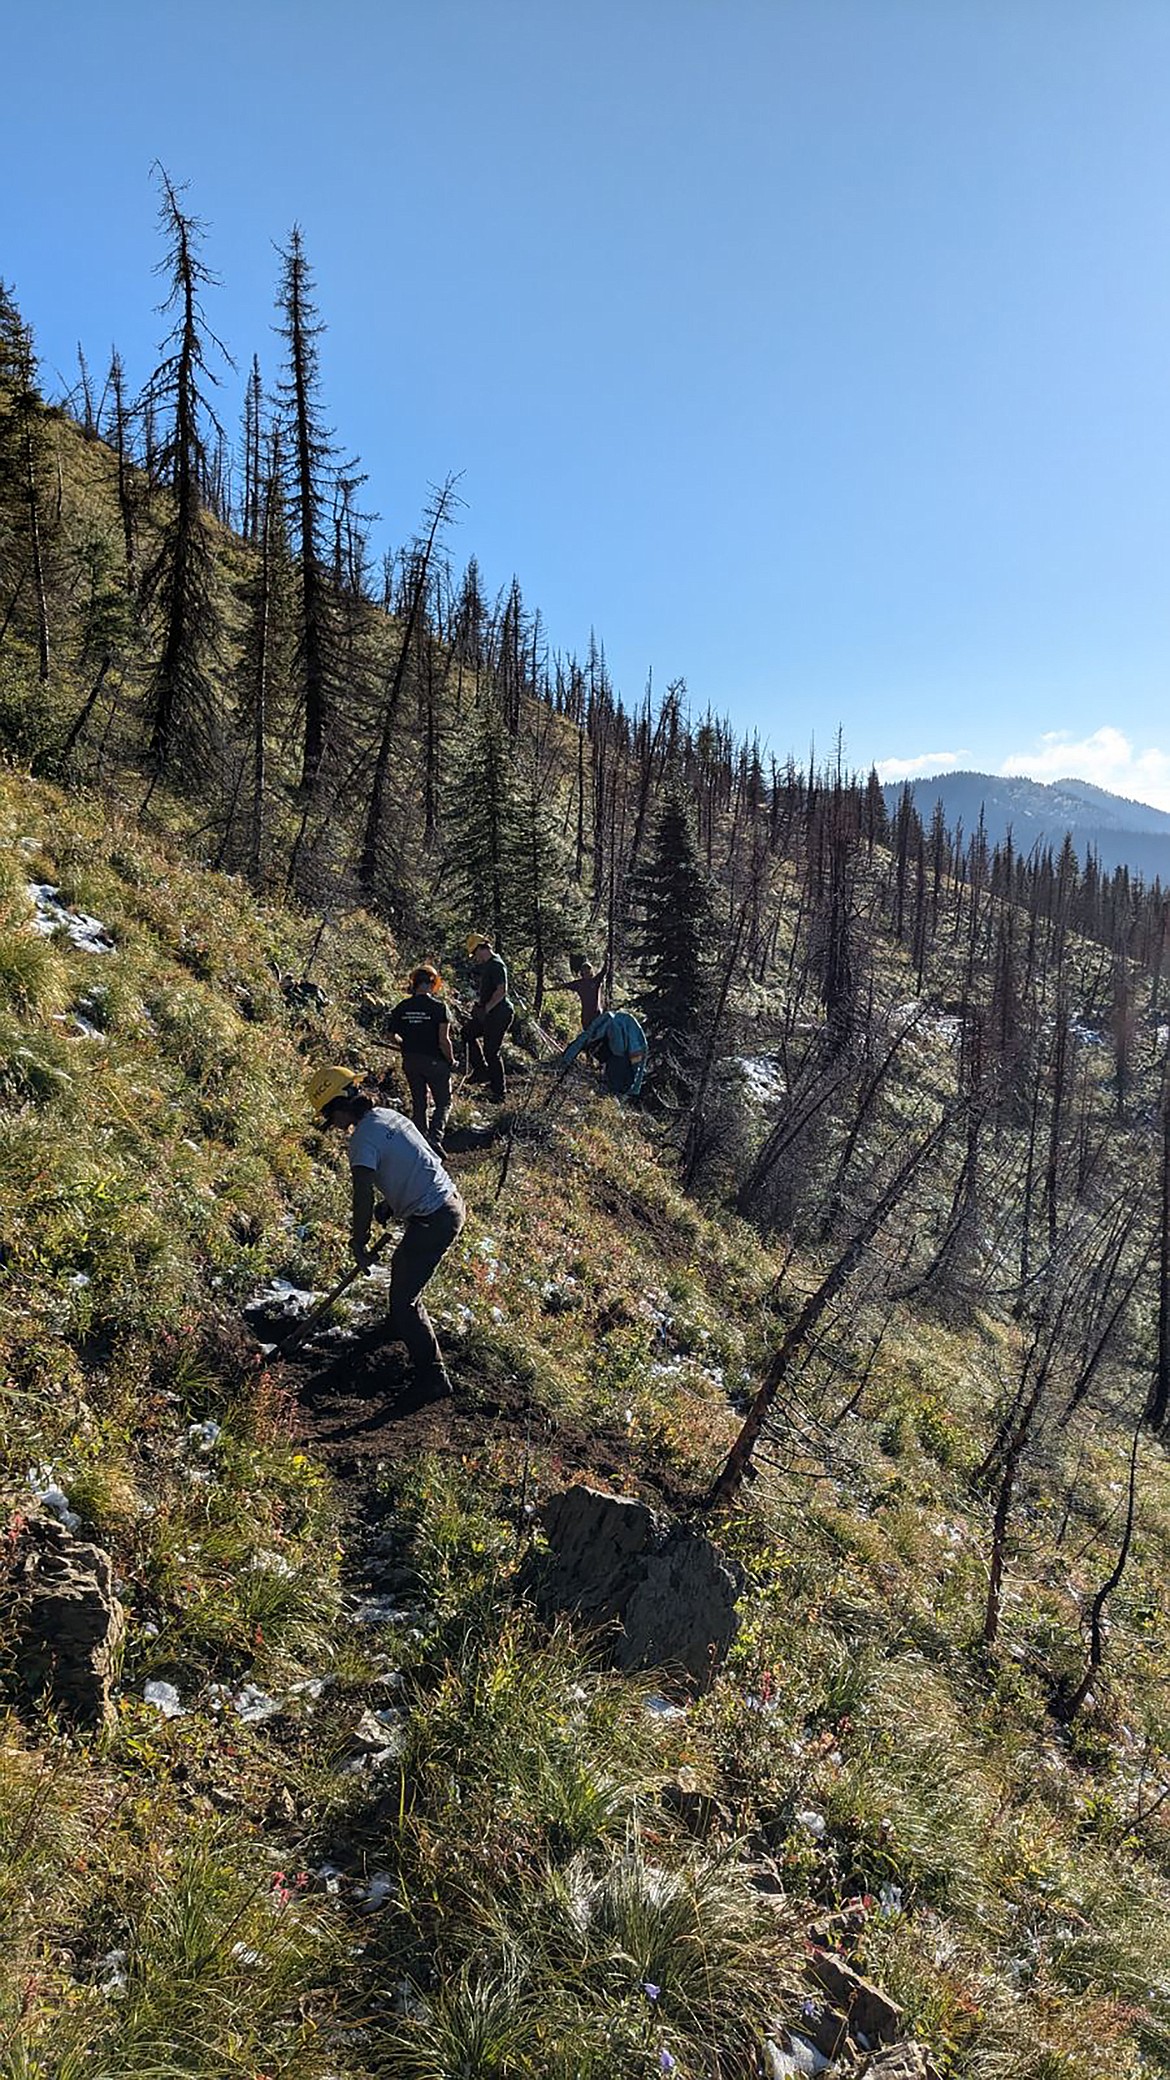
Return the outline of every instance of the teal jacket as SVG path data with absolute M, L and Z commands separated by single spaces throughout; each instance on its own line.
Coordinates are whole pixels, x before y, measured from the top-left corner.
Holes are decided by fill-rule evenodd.
M 645 1033 L 637 1019 L 630 1012 L 605 1010 L 601 1012 L 563 1052 L 557 1064 L 558 1068 L 567 1068 L 582 1052 L 604 1042 L 608 1054 L 630 1058 L 634 1073 L 629 1095 L 634 1096 L 640 1094 L 647 1064 L 648 1045 Z

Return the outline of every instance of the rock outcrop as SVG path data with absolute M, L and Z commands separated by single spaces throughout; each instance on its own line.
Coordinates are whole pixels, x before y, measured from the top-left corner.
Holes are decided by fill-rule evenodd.
M 568 1613 L 612 1634 L 612 1659 L 616 1667 L 629 1671 L 656 1668 L 687 1677 L 696 1688 L 706 1688 L 736 1635 L 739 1583 L 729 1564 L 706 1537 L 686 1526 L 669 1523 L 643 1503 L 577 1485 L 550 1498 L 537 1514 L 551 1551 L 528 1565 L 524 1582 L 544 1614 Z
M 904 2031 L 906 2019 L 903 2010 L 874 1984 L 857 1973 L 842 1957 L 830 1951 L 814 1950 L 806 1967 L 808 1976 L 826 1997 L 832 2016 L 830 2032 L 835 2050 L 842 2032 L 838 2025 L 842 2020 L 848 2034 L 863 2041 L 870 2049 L 897 2044 Z M 820 2048 L 830 2050 L 827 2043 Z
M 31 1693 L 49 1703 L 79 1727 L 98 1730 L 109 1725 L 113 1717 L 110 1689 L 125 1628 L 125 1613 L 114 1592 L 111 1559 L 99 1546 L 83 1541 L 48 1515 L 31 1518 L 21 1538 L 9 1588 L 20 1652 L 20 1674 Z

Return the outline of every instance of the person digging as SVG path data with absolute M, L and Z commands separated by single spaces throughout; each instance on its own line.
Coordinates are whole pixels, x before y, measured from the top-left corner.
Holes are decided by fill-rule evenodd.
M 638 1100 L 641 1094 L 648 1061 L 648 1046 L 645 1032 L 633 1014 L 623 1010 L 601 1012 L 564 1050 L 551 1067 L 555 1076 L 562 1076 L 583 1051 L 601 1063 L 607 1091 L 619 1099 Z
M 467 1042 L 469 1079 L 473 1083 L 488 1082 L 494 1103 L 503 1104 L 506 1094 L 506 1077 L 501 1052 L 504 1039 L 513 1022 L 514 1007 L 508 996 L 508 976 L 505 962 L 485 935 L 474 933 L 467 936 L 466 947 L 477 973 L 478 996 L 465 1029 Z
M 353 1071 L 336 1065 L 317 1069 L 305 1080 L 308 1098 L 325 1126 L 347 1135 L 352 1188 L 351 1248 L 359 1267 L 366 1270 L 371 1260 L 369 1244 L 372 1221 L 404 1221 L 404 1233 L 390 1260 L 390 1319 L 393 1333 L 406 1346 L 420 1394 L 432 1400 L 453 1391 L 435 1332 L 420 1295 L 465 1224 L 466 1208 L 456 1185 L 417 1127 L 389 1108 L 378 1107 L 357 1087 Z
M 444 1156 L 444 1135 L 451 1107 L 451 1082 L 455 1059 L 451 1039 L 449 1010 L 441 994 L 441 978 L 432 964 L 423 962 L 410 976 L 411 994 L 395 1005 L 389 1016 L 386 1031 L 401 1042 L 404 1074 L 410 1091 L 413 1123 L 440 1157 Z M 428 1126 L 428 1100 L 434 1101 Z

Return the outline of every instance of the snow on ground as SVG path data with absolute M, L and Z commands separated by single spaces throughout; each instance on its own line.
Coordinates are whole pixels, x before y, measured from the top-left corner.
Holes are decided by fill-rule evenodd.
M 73 945 L 81 951 L 108 954 L 116 950 L 109 929 L 100 921 L 85 913 L 71 909 L 62 903 L 59 887 L 53 884 L 29 882 L 25 887 L 34 907 L 33 929 L 42 936 L 50 937 L 63 930 Z
M 787 1085 L 778 1061 L 771 1055 L 732 1057 L 732 1064 L 739 1072 L 748 1096 L 757 1104 L 764 1106 L 780 1103 L 786 1095 Z

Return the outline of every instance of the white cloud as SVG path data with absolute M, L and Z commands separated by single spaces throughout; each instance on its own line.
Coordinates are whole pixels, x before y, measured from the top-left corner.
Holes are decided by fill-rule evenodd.
M 1151 747 L 1139 751 L 1123 732 L 1107 724 L 1086 737 L 1075 741 L 1065 732 L 1048 732 L 1037 739 L 1032 751 L 1008 756 L 997 769 L 1005 776 L 1024 776 L 1045 782 L 1068 778 L 1087 780 L 1120 795 L 1170 811 L 1170 752 Z
M 956 768 L 966 753 L 944 751 L 924 754 L 906 759 L 890 758 L 876 762 L 876 771 L 880 781 L 885 785 L 923 777 L 930 777 Z

